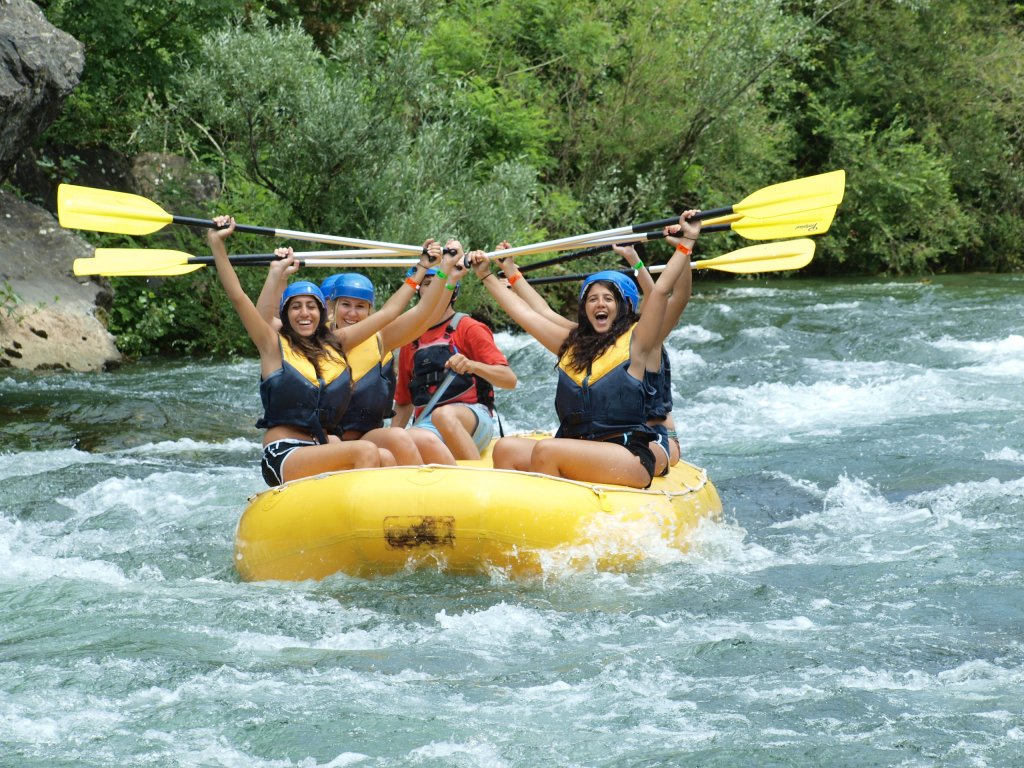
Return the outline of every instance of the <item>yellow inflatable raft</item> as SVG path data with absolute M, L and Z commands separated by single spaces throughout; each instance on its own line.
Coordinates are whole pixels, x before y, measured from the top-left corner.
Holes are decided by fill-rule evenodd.
M 488 573 L 497 568 L 511 576 L 536 575 L 551 569 L 595 568 L 601 570 L 623 570 L 643 560 L 653 547 L 685 550 L 691 532 L 703 517 L 716 517 L 722 512 L 719 496 L 703 469 L 681 461 L 647 490 L 572 481 L 536 474 L 494 469 L 488 458 L 449 466 L 400 467 L 336 472 L 291 482 L 252 496 L 237 526 L 234 561 L 242 580 L 291 580 L 320 579 L 338 572 L 365 577 L 427 567 L 454 573 Z

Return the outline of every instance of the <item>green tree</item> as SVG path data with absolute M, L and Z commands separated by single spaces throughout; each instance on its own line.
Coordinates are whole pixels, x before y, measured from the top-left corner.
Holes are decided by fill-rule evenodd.
M 829 240 L 837 247 L 828 250 L 859 270 L 903 272 L 1020 266 L 1024 252 L 1024 142 L 1024 87 L 1019 64 L 1024 58 L 1024 40 L 1007 4 L 958 0 L 880 3 L 858 0 L 841 4 L 821 23 L 817 49 L 796 71 L 803 87 L 791 104 L 795 125 L 802 137 L 800 154 L 813 164 L 846 167 L 850 172 L 850 194 Z M 806 3 L 809 13 L 817 4 Z
M 47 133 L 51 140 L 75 145 L 100 144 L 123 150 L 127 147 L 148 101 L 163 101 L 183 57 L 187 57 L 207 32 L 246 7 L 246 0 L 105 0 L 40 0 L 39 5 L 51 23 L 75 37 L 85 45 L 85 66 L 81 82 L 71 94 L 60 117 Z
M 782 3 L 772 0 L 738 3 L 725 0 L 599 0 L 589 3 L 561 0 L 456 0 L 430 30 L 426 47 L 439 70 L 463 84 L 455 97 L 468 105 L 476 157 L 496 153 L 525 156 L 539 171 L 544 185 L 538 233 L 556 235 L 611 227 L 638 219 L 658 218 L 692 204 L 719 205 L 738 200 L 758 186 L 789 177 L 796 143 L 791 124 L 772 107 L 795 88 L 788 75 L 794 59 L 799 60 L 813 26 L 811 21 L 784 12 Z M 712 241 L 724 250 L 730 247 L 725 239 Z

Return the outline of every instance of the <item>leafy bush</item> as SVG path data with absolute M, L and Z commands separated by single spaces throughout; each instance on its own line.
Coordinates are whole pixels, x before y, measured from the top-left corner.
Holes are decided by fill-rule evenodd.
M 176 151 L 219 176 L 224 195 L 212 213 L 228 211 L 251 223 L 406 243 L 457 236 L 469 247 L 491 248 L 503 238 L 518 244 L 665 216 L 684 207 L 727 205 L 768 184 L 843 167 L 849 172 L 846 198 L 809 271 L 865 274 L 1024 267 L 1024 96 L 1017 66 L 1024 56 L 1020 11 L 1013 5 L 952 0 L 885 3 L 857 0 L 824 6 L 814 0 L 364 0 L 306 1 L 190 0 L 161 4 L 151 0 L 51 0 L 42 4 L 50 19 L 88 44 L 85 78 L 47 138 L 72 144 L 66 166 L 44 169 L 59 177 L 74 171 L 75 146 L 98 142 L 118 149 Z M 208 268 L 165 281 L 120 280 L 111 323 L 132 353 L 246 353 L 250 343 Z M 195 233 L 172 228 L 134 244 L 206 253 L 206 245 Z M 480 313 L 493 311 L 484 291 L 469 277 L 459 307 Z M 369 270 L 382 294 L 401 283 L 400 270 Z M 701 243 L 708 256 L 748 244 L 726 236 Z M 167 188 L 159 201 L 188 216 L 194 204 Z M 571 273 L 613 262 L 604 256 L 551 270 Z M 269 251 L 268 243 L 235 238 L 232 251 Z M 255 296 L 263 270 L 241 269 L 242 280 Z M 572 286 L 547 289 L 571 310 Z M 101 244 L 126 244 L 128 239 L 99 235 Z M 661 260 L 657 244 L 648 262 Z

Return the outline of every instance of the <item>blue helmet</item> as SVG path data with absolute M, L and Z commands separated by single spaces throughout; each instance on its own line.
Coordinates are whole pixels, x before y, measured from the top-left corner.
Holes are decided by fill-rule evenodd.
M 360 274 L 350 273 L 348 274 L 337 274 L 329 277 L 320 285 L 326 299 L 330 301 L 341 297 L 345 297 L 368 301 L 372 305 L 375 299 L 375 291 L 373 283 L 365 276 Z
M 639 301 L 639 292 L 636 283 L 626 275 L 620 272 L 612 270 L 604 270 L 591 275 L 583 282 L 578 299 L 582 302 L 585 295 L 592 284 L 596 282 L 604 282 L 611 283 L 617 290 L 620 295 L 630 306 L 635 314 Z
M 279 307 L 279 313 L 284 314 L 286 306 L 289 300 L 297 296 L 311 296 L 318 302 L 321 313 L 321 322 L 326 322 L 326 301 L 320 288 L 314 283 L 307 281 L 299 281 L 289 285 L 283 293 Z
M 326 300 L 330 301 L 332 297 L 331 295 L 333 286 L 341 276 L 341 274 L 332 274 L 325 278 L 320 284 L 320 289 Z

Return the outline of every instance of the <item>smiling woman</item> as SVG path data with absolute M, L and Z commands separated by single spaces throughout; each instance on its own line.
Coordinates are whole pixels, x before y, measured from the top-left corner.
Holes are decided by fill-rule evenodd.
M 280 259 L 271 264 L 262 296 L 279 295 L 280 327 L 256 306 L 242 288 L 224 245 L 235 229 L 234 219 L 223 215 L 214 220 L 218 227 L 209 231 L 208 239 L 221 283 L 259 353 L 261 373 L 260 394 L 264 412 L 256 426 L 264 429 L 262 475 L 269 486 L 330 471 L 395 465 L 394 453 L 372 441 L 359 439 L 343 440 L 334 432 L 349 407 L 354 375 L 347 356 L 397 319 L 412 298 L 413 290 L 404 284 L 379 311 L 342 327 L 327 327 L 327 302 L 319 286 L 302 280 L 287 286 L 287 278 L 300 268 L 290 248 L 279 248 L 275 253 Z M 443 292 L 440 284 L 405 315 L 407 324 L 417 328 L 426 324 Z M 424 250 L 429 263 L 420 263 L 417 269 L 421 274 L 440 256 L 440 248 L 435 246 Z M 452 279 L 458 280 L 464 272 L 451 266 Z
M 592 482 L 603 481 L 636 488 L 648 488 L 654 476 L 656 460 L 650 446 L 657 433 L 647 425 L 650 378 L 660 372 L 662 344 L 684 309 L 691 290 L 690 254 L 700 232 L 699 211 L 689 210 L 680 215 L 679 222 L 664 229 L 665 240 L 677 248 L 657 283 L 649 290 L 643 315 L 636 316 L 639 294 L 634 282 L 618 272 L 601 272 L 590 277 L 583 285 L 575 324 L 553 313 L 540 296 L 528 288 L 526 296 L 506 289 L 498 280 L 490 280 L 490 259 L 480 251 L 469 254 L 476 272 L 496 301 L 521 327 L 560 359 L 555 408 L 561 424 L 554 438 L 536 441 L 513 437 L 500 439 L 492 451 L 495 468 L 536 472 L 576 480 Z M 521 282 L 510 258 L 502 259 L 511 286 Z

